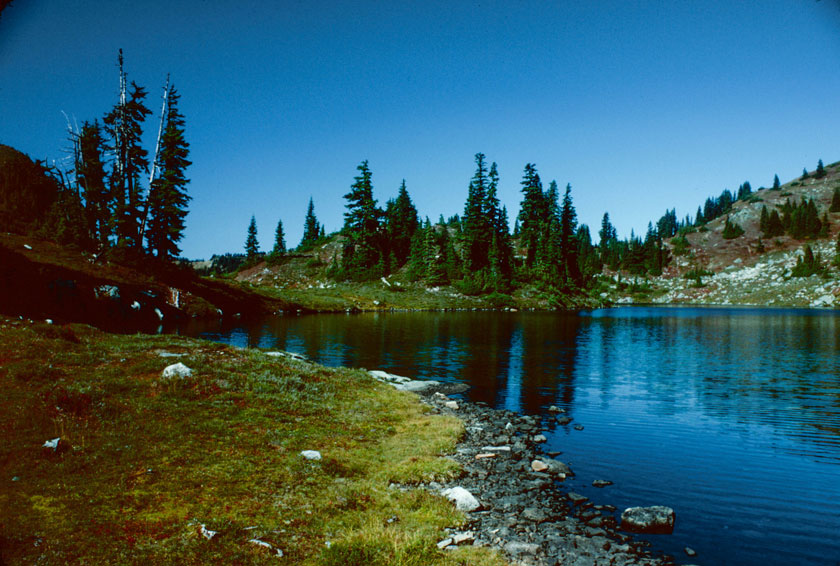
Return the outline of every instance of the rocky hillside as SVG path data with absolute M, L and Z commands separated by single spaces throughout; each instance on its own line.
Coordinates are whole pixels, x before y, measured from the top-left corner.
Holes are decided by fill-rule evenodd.
M 840 304 L 840 275 L 833 261 L 837 252 L 835 243 L 840 229 L 840 213 L 828 212 L 835 187 L 840 187 L 840 162 L 825 167 L 825 176 L 816 179 L 813 174 L 788 182 L 776 190 L 761 188 L 745 200 L 736 201 L 729 213 L 686 235 L 688 246 L 682 254 L 673 239 L 667 243 L 673 258 L 661 277 L 645 280 L 613 276 L 613 281 L 602 293 L 603 298 L 619 303 L 660 303 L 815 307 L 832 307 Z M 818 238 L 799 240 L 787 235 L 768 238 L 762 237 L 760 226 L 762 207 L 777 211 L 788 201 L 795 205 L 804 199 L 813 200 L 822 219 L 825 213 L 829 220 L 828 234 Z M 815 256 L 822 260 L 823 273 L 804 277 L 795 277 L 792 272 L 806 245 L 811 247 Z M 743 235 L 725 240 L 723 232 L 727 219 L 744 230 Z

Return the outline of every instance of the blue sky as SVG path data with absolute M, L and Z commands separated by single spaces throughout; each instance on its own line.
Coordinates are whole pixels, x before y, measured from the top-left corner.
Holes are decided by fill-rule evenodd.
M 128 77 L 149 90 L 148 105 L 157 114 L 167 72 L 179 91 L 191 149 L 191 203 L 181 255 L 192 258 L 242 251 L 251 214 L 256 216 L 262 249 L 270 249 L 277 220 L 282 219 L 290 246 L 300 241 L 308 199 L 314 197 L 316 214 L 329 232 L 341 228 L 346 195 L 361 160 L 370 160 L 376 197 L 382 205 L 395 195 L 403 177 L 422 217 L 462 213 L 477 151 L 499 164 L 501 197 L 513 220 L 521 201 L 520 182 L 525 163 L 535 162 L 544 182 L 570 183 L 579 218 L 596 232 L 606 210 L 623 238 L 675 206 L 679 217 L 693 213 L 706 197 L 749 180 L 754 188 L 770 185 L 776 172 L 784 182 L 817 165 L 840 160 L 840 4 L 837 0 L 510 2 L 129 1 L 17 0 L 0 14 L 0 141 L 36 158 L 61 159 L 67 146 L 63 111 L 80 122 L 102 117 L 117 101 L 117 50 L 123 47 Z M 157 115 L 147 121 L 148 149 L 153 151 Z

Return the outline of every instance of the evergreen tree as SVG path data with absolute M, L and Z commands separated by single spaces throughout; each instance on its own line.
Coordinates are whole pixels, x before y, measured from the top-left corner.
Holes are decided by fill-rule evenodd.
M 785 229 L 781 218 L 777 210 L 773 209 L 769 215 L 768 219 L 767 230 L 765 233 L 765 237 L 775 237 L 784 235 Z
M 366 159 L 356 168 L 359 172 L 351 189 L 344 197 L 348 202 L 346 206 L 344 230 L 346 241 L 343 252 L 342 269 L 344 275 L 352 279 L 361 280 L 382 275 L 386 259 L 381 252 L 380 220 L 384 214 L 377 206 L 377 201 L 373 198 L 372 175 Z
M 521 244 L 526 248 L 526 267 L 532 267 L 537 256 L 540 238 L 548 219 L 548 208 L 545 201 L 541 180 L 534 164 L 528 163 L 525 167 L 523 178 L 521 182 L 523 198 L 521 203 L 519 216 L 520 228 L 519 232 Z
M 180 97 L 173 84 L 168 91 L 165 127 L 161 140 L 159 157 L 160 175 L 153 180 L 148 199 L 148 228 L 145 234 L 149 250 L 161 258 L 175 258 L 181 253 L 177 244 L 182 238 L 187 212 L 187 205 L 191 198 L 187 193 L 186 186 L 189 182 L 185 175 L 185 170 L 191 163 L 187 158 L 189 154 L 189 145 L 184 136 L 185 130 L 185 120 L 178 107 Z
M 257 238 L 257 226 L 253 214 L 247 231 L 247 236 L 245 244 L 245 248 L 247 260 L 251 261 L 256 259 L 259 253 L 259 246 Z
M 761 232 L 767 236 L 769 225 L 769 214 L 766 206 L 764 204 L 761 210 L 759 227 Z
M 279 256 L 285 254 L 286 250 L 285 238 L 284 233 L 282 221 L 283 220 L 279 219 L 277 225 L 275 233 L 275 241 L 272 253 L 275 256 Z
M 487 199 L 488 189 L 488 173 L 484 153 L 477 153 L 475 157 L 476 171 L 470 183 L 462 223 L 463 228 L 462 237 L 467 270 L 471 273 L 478 272 L 488 266 L 488 254 L 492 238 L 492 221 L 488 209 Z
M 581 282 L 581 275 L 577 267 L 577 246 L 574 245 L 573 238 L 577 228 L 577 217 L 571 196 L 571 185 L 567 184 L 564 195 L 560 215 L 560 228 L 559 249 L 562 272 L 565 279 L 580 284 Z
M 320 239 L 319 224 L 314 211 L 314 203 L 312 197 L 310 199 L 305 218 L 303 236 L 299 246 L 300 250 L 304 250 L 310 248 Z
M 85 207 L 85 213 L 86 223 L 90 239 L 95 242 L 101 248 L 107 248 L 112 231 L 111 216 L 111 195 L 106 184 L 106 177 L 103 157 L 104 143 L 100 126 L 95 120 L 93 123 L 85 122 L 82 126 L 78 139 L 79 155 L 75 176 L 80 188 Z
M 803 168 L 803 172 L 801 178 L 803 180 L 809 178 L 809 175 L 806 168 Z
M 774 190 L 780 190 L 781 186 L 779 178 L 777 174 L 775 175 L 774 176 L 774 180 L 772 188 Z
M 412 202 L 406 187 L 404 179 L 398 191 L 397 198 L 388 202 L 386 206 L 385 217 L 388 248 L 393 255 L 395 263 L 392 267 L 396 269 L 404 265 L 409 256 L 413 237 L 419 226 L 419 221 L 416 208 Z
M 742 235 L 745 231 L 739 225 L 735 223 L 730 221 L 728 215 L 725 220 L 725 224 L 724 228 L 722 232 L 722 237 L 725 239 L 733 239 L 738 237 Z
M 819 158 L 817 167 L 815 172 L 814 177 L 818 179 L 824 177 L 826 175 L 823 163 L 821 159 L 820 160 Z
M 833 193 L 831 204 L 828 212 L 836 213 L 834 212 L 840 212 L 840 187 L 835 187 Z
M 791 275 L 794 277 L 807 277 L 812 275 L 821 273 L 823 270 L 821 254 L 814 255 L 813 251 L 809 245 L 805 245 L 802 256 L 798 256 L 796 264 L 792 270 Z
M 115 199 L 115 208 L 114 212 L 117 242 L 121 246 L 133 246 L 139 248 L 142 244 L 140 237 L 140 229 L 143 200 L 141 181 L 141 174 L 149 170 L 148 152 L 141 146 L 142 124 L 151 112 L 145 105 L 146 91 L 135 83 L 131 82 L 131 92 L 126 95 L 126 78 L 123 69 L 123 57 L 120 49 L 119 56 L 120 78 L 120 101 L 104 118 L 105 129 L 111 139 L 111 144 L 107 147 L 113 154 L 113 166 L 110 178 L 110 190 Z

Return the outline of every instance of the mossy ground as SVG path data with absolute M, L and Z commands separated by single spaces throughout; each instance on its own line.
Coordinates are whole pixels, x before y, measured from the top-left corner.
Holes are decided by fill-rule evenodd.
M 0 318 L 0 434 L 0 562 L 10 564 L 276 564 L 278 557 L 250 540 L 259 539 L 284 552 L 283 564 L 504 564 L 498 555 L 482 548 L 440 552 L 434 544 L 444 537 L 444 527 L 460 525 L 465 519 L 446 501 L 423 490 L 390 490 L 390 482 L 410 483 L 458 476 L 458 466 L 440 455 L 452 451 L 463 430 L 460 421 L 430 414 L 416 398 L 375 382 L 362 371 L 330 369 L 307 363 L 180 337 L 109 335 L 81 325 L 59 326 Z M 166 380 L 160 376 L 164 366 L 180 361 L 194 370 L 190 378 Z M 60 436 L 68 449 L 55 453 L 42 447 L 45 440 Z M 321 461 L 304 460 L 299 452 L 309 449 L 321 451 Z M 202 527 L 219 533 L 210 540 L 201 535 Z M 179 357 L 161 357 L 163 352 L 183 354 Z

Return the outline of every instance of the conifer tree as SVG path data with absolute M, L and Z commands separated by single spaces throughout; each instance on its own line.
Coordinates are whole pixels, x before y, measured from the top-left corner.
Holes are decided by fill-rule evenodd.
M 247 231 L 247 236 L 245 244 L 246 257 L 248 261 L 255 260 L 259 253 L 259 246 L 257 238 L 257 226 L 253 214 Z
M 815 172 L 814 177 L 818 179 L 824 177 L 826 175 L 823 163 L 821 159 L 820 160 L 819 158 L 817 167 Z
M 835 187 L 833 193 L 831 204 L 828 212 L 836 213 L 834 212 L 840 212 L 840 187 Z
M 548 219 L 548 208 L 546 203 L 541 181 L 535 165 L 529 162 L 525 167 L 523 178 L 521 182 L 523 198 L 520 208 L 519 220 L 520 224 L 520 241 L 526 248 L 526 267 L 532 267 L 537 256 L 540 238 Z
M 189 145 L 184 136 L 185 130 L 185 120 L 178 107 L 180 97 L 173 84 L 168 91 L 165 127 L 161 140 L 159 157 L 160 175 L 153 180 L 148 197 L 148 227 L 145 234 L 149 250 L 161 258 L 175 258 L 181 253 L 177 244 L 183 236 L 188 203 L 191 199 L 186 190 L 186 186 L 189 182 L 185 175 L 185 170 L 191 163 L 187 158 L 189 154 Z
M 774 176 L 774 180 L 772 188 L 774 190 L 780 190 L 781 186 L 779 178 L 777 174 L 775 175 Z
M 110 178 L 110 190 L 115 199 L 115 219 L 117 244 L 121 246 L 133 246 L 138 248 L 143 244 L 139 236 L 143 201 L 141 181 L 141 173 L 147 172 L 149 164 L 148 153 L 141 145 L 142 124 L 151 112 L 144 103 L 147 92 L 135 83 L 131 82 L 131 92 L 127 93 L 122 51 L 119 54 L 120 80 L 120 102 L 104 117 L 105 129 L 112 141 L 108 148 L 113 154 L 113 166 Z
M 470 183 L 462 222 L 463 230 L 462 235 L 467 271 L 473 273 L 481 271 L 488 265 L 488 254 L 492 238 L 492 228 L 491 219 L 487 209 L 488 173 L 484 153 L 477 153 L 475 157 L 476 171 Z
M 111 195 L 106 184 L 106 175 L 103 157 L 104 145 L 101 128 L 97 120 L 92 123 L 85 122 L 82 126 L 78 139 L 79 149 L 79 158 L 76 169 L 75 176 L 80 187 L 85 206 L 85 214 L 88 232 L 91 240 L 97 243 L 99 248 L 107 248 L 112 231 L 111 202 Z
M 346 206 L 344 230 L 346 241 L 343 253 L 342 268 L 344 275 L 352 279 L 365 279 L 381 275 L 387 258 L 383 257 L 381 250 L 380 220 L 384 214 L 377 206 L 377 202 L 373 197 L 372 175 L 366 159 L 356 168 L 359 172 L 351 189 L 344 197 L 348 202 Z
M 571 196 L 571 185 L 567 184 L 564 195 L 560 212 L 560 259 L 564 278 L 568 281 L 572 281 L 576 283 L 581 283 L 580 273 L 577 267 L 577 247 L 573 242 L 573 237 L 577 228 L 577 217 Z
M 275 232 L 275 241 L 272 253 L 275 256 L 280 256 L 286 252 L 286 248 L 285 239 L 282 221 L 283 220 L 279 219 L 277 225 Z
M 303 250 L 308 249 L 318 241 L 320 237 L 319 228 L 320 230 L 319 224 L 314 211 L 314 203 L 312 197 L 310 199 L 305 218 L 303 236 L 299 247 Z
M 412 239 L 419 226 L 417 211 L 407 191 L 405 180 L 403 180 L 396 199 L 388 201 L 386 206 L 385 217 L 388 248 L 393 255 L 395 263 L 392 267 L 396 269 L 405 264 L 410 253 Z

